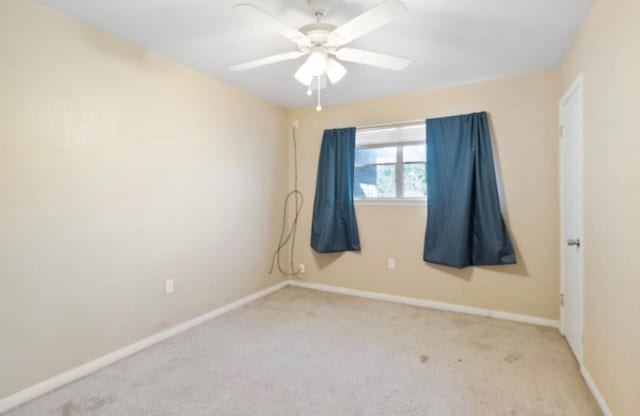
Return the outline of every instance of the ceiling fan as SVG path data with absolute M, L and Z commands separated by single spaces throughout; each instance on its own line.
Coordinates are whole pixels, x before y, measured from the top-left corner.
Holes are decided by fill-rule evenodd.
M 402 0 L 385 0 L 339 27 L 322 21 L 329 6 L 329 0 L 307 0 L 307 4 L 316 17 L 316 22 L 308 24 L 296 29 L 289 26 L 267 12 L 252 4 L 245 3 L 235 4 L 234 9 L 260 25 L 288 39 L 297 45 L 297 50 L 282 53 L 231 66 L 231 70 L 240 71 L 284 61 L 293 60 L 309 55 L 307 59 L 298 69 L 294 75 L 297 80 L 307 87 L 307 95 L 312 95 L 313 88 L 317 91 L 318 99 L 317 111 L 321 111 L 320 90 L 327 86 L 326 78 L 334 85 L 346 75 L 347 70 L 339 61 L 358 63 L 396 71 L 405 69 L 411 61 L 400 57 L 347 47 L 345 45 L 387 24 L 408 12 L 406 5 Z

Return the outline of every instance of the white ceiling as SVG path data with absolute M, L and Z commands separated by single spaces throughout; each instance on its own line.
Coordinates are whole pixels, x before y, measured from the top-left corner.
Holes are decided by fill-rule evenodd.
M 409 15 L 354 42 L 350 46 L 412 58 L 411 66 L 400 73 L 346 62 L 349 72 L 343 80 L 323 91 L 324 104 L 339 103 L 448 85 L 521 74 L 558 67 L 593 0 L 407 0 Z M 304 58 L 243 72 L 231 72 L 227 66 L 256 58 L 296 49 L 295 45 L 277 35 L 264 30 L 233 12 L 232 5 L 239 2 L 251 2 L 297 28 L 314 20 L 304 0 L 38 0 L 43 4 L 159 54 L 194 68 L 215 78 L 280 105 L 290 108 L 312 106 L 314 99 L 306 96 L 304 87 L 295 81 L 293 74 Z M 339 25 L 376 4 L 381 0 L 333 0 L 325 21 Z

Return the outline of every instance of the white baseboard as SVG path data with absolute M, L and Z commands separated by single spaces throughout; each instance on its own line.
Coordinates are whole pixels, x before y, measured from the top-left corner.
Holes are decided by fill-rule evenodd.
M 613 416 L 613 414 L 609 408 L 605 400 L 591 376 L 589 372 L 585 366 L 581 364 L 580 371 L 585 381 L 596 401 L 598 405 L 602 412 L 603 416 Z
M 24 403 L 92 373 L 151 346 L 229 312 L 279 290 L 288 285 L 286 280 L 275 285 L 250 295 L 171 328 L 153 335 L 82 365 L 60 374 L 0 400 L 0 413 L 7 411 Z
M 538 317 L 493 310 L 435 301 L 373 292 L 353 289 L 336 286 L 314 283 L 297 280 L 289 280 L 289 285 L 329 292 L 385 301 L 398 303 L 427 308 L 469 314 L 490 317 L 497 319 L 512 321 L 556 328 L 559 326 L 559 321 Z
M 46 380 L 5 398 L 0 400 L 0 413 L 7 411 L 24 403 L 92 373 L 151 346 L 256 300 L 281 289 L 289 285 L 335 293 L 441 310 L 490 317 L 494 318 L 558 328 L 558 321 L 543 318 L 448 303 L 360 290 L 296 280 L 287 280 L 219 308 L 169 329 L 153 335 L 137 342 Z M 604 416 L 612 416 L 605 403 L 587 372 L 583 369 L 583 374 L 599 405 L 603 408 Z

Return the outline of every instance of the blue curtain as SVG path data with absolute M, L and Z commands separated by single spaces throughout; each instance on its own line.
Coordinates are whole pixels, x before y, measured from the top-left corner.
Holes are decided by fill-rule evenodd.
M 461 268 L 474 265 L 499 265 L 516 263 L 513 247 L 501 213 L 487 115 L 483 112 L 471 114 L 427 120 L 427 162 L 428 212 L 423 261 Z
M 311 245 L 314 250 L 320 253 L 325 253 L 361 250 L 353 200 L 354 167 L 355 159 L 355 128 L 324 130 L 319 160 L 313 214 L 311 240 Z

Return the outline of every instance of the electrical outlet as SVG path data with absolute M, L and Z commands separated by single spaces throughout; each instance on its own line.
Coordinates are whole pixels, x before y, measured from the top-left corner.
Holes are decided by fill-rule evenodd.
M 174 279 L 167 279 L 165 283 L 165 292 L 166 294 L 170 294 L 174 292 Z
M 305 273 L 305 265 L 303 264 L 299 264 L 298 270 L 297 273 L 300 274 L 301 274 Z
M 294 120 L 292 124 L 292 125 L 294 129 L 298 129 L 299 127 L 299 120 Z
M 392 258 L 388 258 L 388 269 L 393 270 L 396 268 L 396 262 L 395 258 L 391 257 Z

